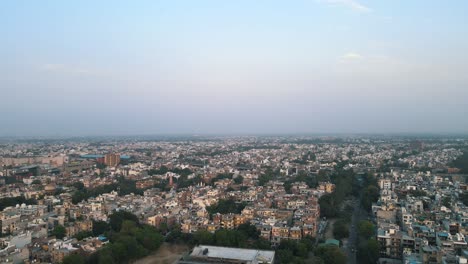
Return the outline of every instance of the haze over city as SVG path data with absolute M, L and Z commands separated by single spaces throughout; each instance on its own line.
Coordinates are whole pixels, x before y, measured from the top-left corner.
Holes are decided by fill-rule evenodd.
M 107 135 L 181 133 L 251 133 L 468 133 L 468 73 L 468 1 L 404 1 L 307 0 L 302 1 L 3 1 L 0 5 L 0 125 L 0 136 Z
M 0 263 L 25 264 L 365 264 L 468 264 L 468 52 L 468 1 L 404 0 L 148 0 L 128 1 L 116 0 L 38 0 L 0 0 Z

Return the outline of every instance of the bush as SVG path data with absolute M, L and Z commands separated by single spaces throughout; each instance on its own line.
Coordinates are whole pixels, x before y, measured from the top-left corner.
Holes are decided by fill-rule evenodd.
M 349 227 L 348 223 L 344 220 L 342 219 L 336 220 L 333 226 L 333 234 L 336 239 L 340 240 L 349 236 Z

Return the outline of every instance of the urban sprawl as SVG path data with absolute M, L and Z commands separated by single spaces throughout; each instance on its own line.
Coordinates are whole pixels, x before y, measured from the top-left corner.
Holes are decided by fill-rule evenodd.
M 347 136 L 204 137 L 191 137 L 131 138 L 13 139 L 0 139 L 0 263 L 133 263 L 158 253 L 162 247 L 183 249 L 174 253 L 173 263 L 444 263 L 467 263 L 468 249 L 465 237 L 468 232 L 468 139 L 461 137 Z

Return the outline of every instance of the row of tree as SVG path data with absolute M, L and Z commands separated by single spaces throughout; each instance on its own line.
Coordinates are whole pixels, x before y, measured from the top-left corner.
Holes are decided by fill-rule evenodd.
M 459 168 L 461 173 L 468 174 L 468 150 L 464 149 L 463 154 L 456 159 L 451 163 L 451 165 L 457 168 Z
M 128 263 L 145 256 L 159 247 L 164 240 L 160 230 L 150 226 L 139 224 L 138 219 L 135 215 L 124 211 L 119 211 L 111 215 L 109 223 L 98 221 L 93 223 L 93 235 L 105 234 L 110 239 L 110 243 L 94 254 L 88 257 L 77 255 L 70 255 L 64 259 L 64 264 L 100 263 Z M 200 244 L 233 247 L 271 250 L 270 242 L 263 239 L 259 236 L 259 232 L 256 227 L 248 223 L 246 223 L 233 230 L 220 229 L 213 233 L 201 229 L 193 234 L 185 234 L 180 232 L 180 227 L 176 226 L 168 229 L 166 235 L 165 241 L 172 243 L 182 243 L 192 245 Z M 293 263 L 297 264 L 316 263 L 321 263 L 342 264 L 346 263 L 346 258 L 343 252 L 337 246 L 322 246 L 316 247 L 314 239 L 307 237 L 299 241 L 287 240 L 283 240 L 276 249 L 276 254 L 278 263 Z
M 363 183 L 361 199 L 361 204 L 366 211 L 370 212 L 372 207 L 372 203 L 373 203 L 377 202 L 380 196 L 380 191 L 376 177 L 368 173 L 361 178 Z
M 267 240 L 259 239 L 258 232 L 255 227 L 248 224 L 244 224 L 238 227 L 240 228 L 234 230 L 220 229 L 213 233 L 209 232 L 205 230 L 201 230 L 194 233 L 192 238 L 191 243 L 196 244 L 213 245 L 218 246 L 233 247 L 246 248 L 267 249 L 271 249 L 270 244 Z
M 0 211 L 4 210 L 7 207 L 19 205 L 23 204 L 23 203 L 27 205 L 33 205 L 37 204 L 37 201 L 34 199 L 27 199 L 23 196 L 20 196 L 16 197 L 8 197 L 0 199 Z
M 297 175 L 293 177 L 289 178 L 284 182 L 284 186 L 285 190 L 287 193 L 291 193 L 291 188 L 293 183 L 298 182 L 304 182 L 307 184 L 309 188 L 315 188 L 318 186 L 318 182 L 327 181 L 329 180 L 329 178 L 326 171 L 321 171 L 317 174 L 312 174 L 305 171 L 299 171 Z
M 298 241 L 288 240 L 283 240 L 280 244 L 276 250 L 276 258 L 279 263 L 308 264 L 345 264 L 347 261 L 346 256 L 342 250 L 338 247 L 334 245 L 320 245 L 316 247 L 313 239 L 307 237 Z
M 358 239 L 357 258 L 359 262 L 364 264 L 371 263 L 376 263 L 379 257 L 379 245 L 376 239 L 376 228 L 374 224 L 370 221 L 365 220 L 361 220 L 358 225 Z M 372 204 L 378 201 L 380 195 L 380 191 L 376 177 L 370 174 L 365 174 L 362 178 L 362 187 L 363 191 L 361 195 L 361 204 L 364 209 L 371 214 Z
M 379 257 L 379 245 L 375 235 L 376 231 L 375 225 L 371 222 L 366 220 L 359 221 L 358 230 L 358 239 L 357 258 L 359 263 L 367 264 L 376 263 Z
M 129 263 L 135 260 L 146 256 L 158 248 L 163 243 L 164 238 L 156 228 L 148 225 L 140 224 L 137 217 L 130 213 L 123 211 L 114 213 L 110 217 L 110 223 L 104 226 L 102 221 L 99 224 L 99 228 L 104 228 L 104 230 L 96 230 L 97 232 L 102 231 L 106 234 L 109 239 L 110 243 L 106 245 L 100 250 L 88 257 L 76 254 L 71 255 L 66 257 L 63 262 L 65 264 L 80 264 L 89 263 L 93 264 L 110 263 Z
M 193 173 L 189 168 L 179 169 L 181 168 L 176 168 L 170 169 L 167 167 L 163 165 L 158 169 L 152 169 L 148 170 L 148 175 L 162 175 L 168 172 L 172 172 L 186 177 L 191 174 Z
M 136 181 L 130 180 L 120 177 L 117 183 L 108 184 L 99 186 L 94 188 L 85 188 L 81 182 L 77 182 L 72 185 L 77 189 L 72 196 L 72 202 L 75 204 L 88 199 L 91 197 L 95 197 L 105 193 L 109 193 L 113 191 L 118 191 L 119 195 L 126 195 L 131 193 L 143 195 L 143 190 L 136 188 Z
M 206 207 L 207 212 L 212 216 L 212 215 L 217 213 L 224 214 L 232 213 L 235 214 L 240 214 L 245 207 L 247 203 L 238 203 L 236 202 L 232 199 L 220 199 L 216 204 L 209 206 Z
M 313 238 L 306 237 L 298 241 L 292 240 L 282 240 L 276 250 L 276 255 L 277 263 L 291 263 L 298 264 L 315 263 L 346 264 L 346 255 L 337 246 L 323 246 L 315 247 L 315 242 Z M 220 246 L 271 250 L 270 242 L 259 237 L 259 233 L 256 227 L 247 223 L 239 226 L 236 230 L 229 230 L 221 229 L 213 233 L 203 230 L 197 231 L 185 241 L 193 244 L 199 244 Z
M 271 180 L 275 179 L 275 177 L 279 176 L 279 171 L 275 171 L 270 167 L 268 167 L 265 172 L 260 175 L 258 179 L 258 185 L 260 186 L 264 186 Z
M 335 184 L 335 191 L 330 194 L 326 194 L 320 197 L 319 201 L 321 212 L 321 216 L 329 218 L 333 218 L 338 216 L 341 208 L 342 208 L 344 200 L 349 197 L 354 195 L 355 197 L 359 191 L 359 187 L 357 177 L 355 173 L 351 170 L 345 170 L 339 169 L 334 173 L 330 176 L 331 182 Z

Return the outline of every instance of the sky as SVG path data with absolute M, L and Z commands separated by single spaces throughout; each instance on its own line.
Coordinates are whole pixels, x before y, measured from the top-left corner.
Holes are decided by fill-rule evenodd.
M 402 0 L 209 0 L 127 1 L 35 1 L 7 0 L 0 3 L 0 136 L 68 136 L 171 134 L 271 134 L 294 133 L 468 133 L 468 1 Z

